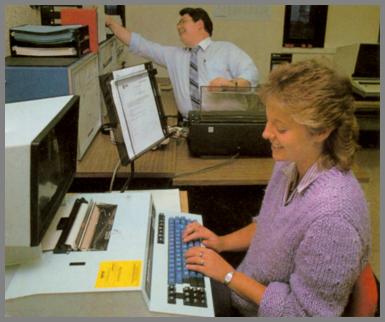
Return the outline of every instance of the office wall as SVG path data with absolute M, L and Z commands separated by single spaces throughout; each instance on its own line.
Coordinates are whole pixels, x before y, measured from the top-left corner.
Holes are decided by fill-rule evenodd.
M 41 24 L 40 12 L 39 10 L 33 9 L 28 5 L 4 5 L 3 7 L 5 10 L 4 14 L 5 18 L 4 29 L 4 48 L 5 56 L 10 55 L 9 34 L 9 28 L 15 26 L 25 24 Z
M 332 60 L 336 47 L 357 42 L 377 42 L 380 23 L 380 5 L 329 5 L 324 49 L 304 49 L 298 48 L 294 49 L 282 48 L 282 40 L 284 20 L 284 5 L 211 5 L 202 4 L 201 6 L 206 9 L 212 18 L 214 25 L 213 40 L 225 40 L 233 42 L 245 50 L 253 59 L 260 71 L 262 82 L 266 77 L 270 68 L 270 53 L 275 52 L 294 52 L 294 61 L 311 57 L 324 57 Z M 126 5 L 126 26 L 133 31 L 137 31 L 149 39 L 168 45 L 182 46 L 176 31 L 176 23 L 179 19 L 179 9 L 192 4 L 152 5 Z M 7 5 L 5 12 L 6 17 L 5 26 L 5 43 L 6 55 L 9 55 L 9 47 L 8 30 L 10 26 L 26 23 L 40 23 L 40 15 L 38 10 L 33 10 L 27 5 Z M 136 64 L 146 60 L 127 53 L 128 64 Z M 168 72 L 163 68 L 157 66 L 160 76 L 166 76 Z
M 282 48 L 282 41 L 285 5 L 201 5 L 209 14 L 214 22 L 213 40 L 227 40 L 233 42 L 245 50 L 252 58 L 260 70 L 262 81 L 266 78 L 270 68 L 270 53 L 275 52 L 294 52 L 294 61 L 314 56 L 332 59 L 336 47 L 357 42 L 376 42 L 378 37 L 380 18 L 380 6 L 368 5 L 329 5 L 328 16 L 324 49 L 292 49 Z M 126 5 L 126 26 L 132 30 L 137 31 L 149 39 L 168 45 L 181 45 L 176 30 L 176 23 L 179 19 L 178 11 L 185 6 L 192 6 L 180 4 L 176 5 Z M 135 63 L 144 61 L 131 55 L 129 63 Z M 161 74 L 166 74 L 163 69 L 158 68 Z

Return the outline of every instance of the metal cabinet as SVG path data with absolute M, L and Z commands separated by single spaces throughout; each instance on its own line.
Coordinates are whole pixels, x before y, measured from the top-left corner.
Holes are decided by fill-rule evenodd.
M 125 67 L 126 63 L 126 54 L 125 56 L 126 45 L 121 42 L 114 36 L 102 42 L 99 46 L 99 50 L 98 54 L 99 58 L 99 74 L 102 75 Z M 102 96 L 102 92 L 100 90 L 101 94 L 101 109 L 102 117 L 106 116 L 107 112 L 104 101 Z
M 98 55 L 91 53 L 80 58 L 36 57 L 6 57 L 5 76 L 5 99 L 6 103 L 72 94 L 80 95 L 79 123 L 78 134 L 78 152 L 77 156 L 80 161 L 100 128 L 101 124 L 101 107 L 100 92 L 98 78 L 99 74 Z

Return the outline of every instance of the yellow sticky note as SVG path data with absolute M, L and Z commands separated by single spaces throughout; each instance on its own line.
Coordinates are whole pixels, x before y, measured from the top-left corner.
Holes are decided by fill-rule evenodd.
M 142 260 L 129 260 L 127 261 L 115 261 L 101 262 L 99 266 L 99 270 L 95 286 L 97 288 L 104 288 L 127 287 L 136 287 L 140 286 L 141 281 L 142 265 Z

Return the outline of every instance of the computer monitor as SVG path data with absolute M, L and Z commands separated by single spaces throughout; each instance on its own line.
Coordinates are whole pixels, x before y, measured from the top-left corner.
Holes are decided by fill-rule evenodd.
M 380 45 L 377 43 L 357 43 L 355 44 L 337 47 L 335 57 L 335 66 L 337 70 L 349 77 L 354 78 L 367 78 L 380 79 Z
M 72 182 L 76 171 L 77 139 L 78 131 L 79 97 L 73 95 L 5 104 L 5 261 L 6 265 L 19 264 L 41 257 L 41 241 Z
M 168 137 L 168 130 L 158 89 L 155 77 L 157 71 L 153 67 L 151 63 L 147 63 L 130 67 L 112 72 L 99 77 L 101 89 L 103 94 L 111 128 L 114 134 L 114 138 L 122 165 L 127 165 L 154 147 L 158 145 Z
M 358 52 L 354 72 L 352 77 L 375 78 L 380 78 L 380 48 L 379 44 L 361 44 Z

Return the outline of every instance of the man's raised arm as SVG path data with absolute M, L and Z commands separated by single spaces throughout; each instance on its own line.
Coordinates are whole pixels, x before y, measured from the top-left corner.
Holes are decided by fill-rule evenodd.
M 131 32 L 125 28 L 116 21 L 114 20 L 112 16 L 106 14 L 105 19 L 105 26 L 109 28 L 119 40 L 128 45 L 130 44 L 131 38 Z

